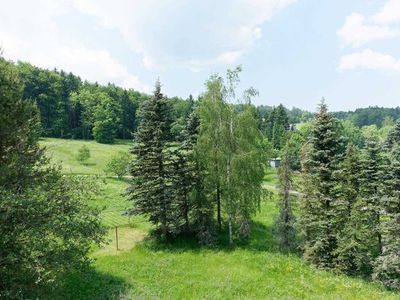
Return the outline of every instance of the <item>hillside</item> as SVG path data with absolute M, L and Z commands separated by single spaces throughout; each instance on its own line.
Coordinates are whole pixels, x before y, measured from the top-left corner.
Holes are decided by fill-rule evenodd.
M 111 229 L 109 235 L 110 243 L 99 249 L 94 249 L 92 256 L 95 260 L 94 267 L 88 274 L 71 274 L 65 278 L 65 286 L 50 298 L 74 299 L 130 299 L 135 298 L 152 299 L 161 297 L 165 299 L 236 299 L 240 298 L 255 299 L 400 299 L 400 294 L 387 291 L 375 283 L 317 270 L 304 263 L 301 257 L 294 254 L 283 254 L 278 251 L 272 225 L 277 214 L 276 195 L 264 201 L 254 221 L 252 234 L 250 240 L 231 249 L 224 243 L 213 249 L 200 248 L 194 240 L 182 238 L 172 244 L 160 244 L 148 236 L 150 225 L 141 218 L 128 219 L 119 214 L 130 204 L 121 196 L 128 182 L 104 177 L 103 168 L 110 154 L 128 149 L 130 144 L 104 145 L 92 142 L 55 139 L 43 139 L 40 144 L 45 145 L 55 161 L 62 161 L 66 173 L 97 174 L 103 185 L 102 192 L 92 204 L 101 207 L 105 207 L 104 218 L 105 224 L 112 228 L 118 224 L 119 250 L 115 250 L 115 229 Z M 75 153 L 84 144 L 90 148 L 92 156 L 87 166 L 80 166 L 74 158 Z M 266 184 L 273 185 L 276 181 L 276 173 L 269 171 L 265 179 Z

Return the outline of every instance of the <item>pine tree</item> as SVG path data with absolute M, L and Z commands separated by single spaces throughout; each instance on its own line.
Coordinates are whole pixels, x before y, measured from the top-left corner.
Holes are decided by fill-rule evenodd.
M 390 159 L 390 163 L 387 169 L 388 178 L 385 182 L 385 194 L 381 200 L 381 208 L 382 214 L 380 230 L 382 237 L 382 251 L 380 255 L 374 263 L 374 269 L 373 278 L 390 288 L 396 289 L 400 289 L 400 134 L 395 137 L 393 134 L 390 138 L 390 151 L 389 155 Z M 400 132 L 400 128 L 396 125 L 397 128 L 392 132 Z
M 155 87 L 154 95 L 144 103 L 140 112 L 141 122 L 135 137 L 135 143 L 130 152 L 136 156 L 130 166 L 130 172 L 133 178 L 130 185 L 127 190 L 127 194 L 134 206 L 127 212 L 131 214 L 143 214 L 148 216 L 150 222 L 156 226 L 156 230 L 164 240 L 176 231 L 173 209 L 170 196 L 171 186 L 172 153 L 169 149 L 168 141 L 170 125 L 169 114 L 169 105 L 168 101 L 161 92 L 161 86 L 159 81 L 157 81 Z
M 292 172 L 290 166 L 290 158 L 288 150 L 290 146 L 290 138 L 284 150 L 284 154 L 278 171 L 279 173 L 279 183 L 280 205 L 280 212 L 276 224 L 278 232 L 280 238 L 279 245 L 282 251 L 287 251 L 294 250 L 296 246 L 296 242 L 295 225 L 296 219 L 292 211 L 292 201 L 290 191 L 293 185 Z
M 343 156 L 344 148 L 337 121 L 328 111 L 326 104 L 322 102 L 316 115 L 316 119 L 312 131 L 311 137 L 308 143 L 308 152 L 303 162 L 304 174 L 303 172 L 304 184 L 304 198 L 302 202 L 302 225 L 305 242 L 304 249 L 304 255 L 307 260 L 320 267 L 332 267 L 334 262 L 335 252 L 337 244 L 337 236 L 339 223 L 338 212 L 336 206 L 338 197 L 336 187 L 338 183 L 336 174 Z

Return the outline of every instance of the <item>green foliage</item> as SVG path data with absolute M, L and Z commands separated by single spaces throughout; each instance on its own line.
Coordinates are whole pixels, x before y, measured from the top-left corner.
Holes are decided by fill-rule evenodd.
M 105 171 L 106 173 L 113 174 L 119 178 L 117 179 L 121 179 L 124 175 L 126 175 L 128 170 L 128 166 L 131 160 L 131 157 L 128 152 L 118 152 L 118 153 L 111 157 L 111 158 L 107 164 Z
M 348 274 L 357 275 L 369 275 L 372 270 L 372 264 L 380 250 L 379 249 L 380 240 L 378 227 L 379 225 L 379 217 L 380 183 L 382 179 L 381 167 L 384 162 L 381 156 L 381 150 L 379 144 L 373 140 L 366 141 L 366 147 L 360 155 L 359 151 L 353 145 L 349 145 L 340 172 L 340 182 L 338 189 L 340 196 L 341 202 L 338 203 L 337 209 L 338 213 L 342 215 L 341 219 L 345 225 L 340 235 L 336 252 L 338 268 Z
M 235 89 L 239 79 L 240 67 L 232 71 L 228 70 L 226 84 L 221 77 L 213 76 L 206 82 L 207 91 L 203 96 L 199 106 L 201 125 L 196 150 L 200 157 L 207 175 L 205 181 L 206 189 L 215 193 L 215 203 L 217 207 L 217 221 L 221 225 L 221 210 L 224 209 L 228 218 L 228 234 L 230 243 L 233 243 L 233 228 L 235 223 L 239 226 L 238 235 L 242 238 L 248 237 L 250 233 L 250 218 L 257 211 L 262 195 L 261 185 L 263 177 L 263 169 L 264 157 L 262 152 L 263 146 L 263 138 L 258 129 L 258 124 L 256 110 L 250 103 L 250 99 L 256 92 L 252 89 L 247 90 L 244 95 L 245 102 L 240 112 L 236 111 L 231 103 L 235 101 Z
M 261 211 L 252 219 L 252 234 L 245 243 L 239 243 L 235 249 L 227 249 L 224 238 L 211 249 L 198 246 L 196 240 L 181 237 L 172 243 L 160 244 L 149 237 L 126 250 L 115 251 L 115 242 L 111 241 L 105 248 L 96 249 L 92 256 L 94 260 L 94 269 L 87 273 L 78 273 L 66 274 L 64 284 L 53 293 L 42 294 L 39 298 L 59 299 L 136 298 L 166 297 L 171 298 L 283 298 L 313 298 L 334 299 L 338 298 L 359 299 L 398 299 L 399 293 L 390 292 L 373 282 L 315 269 L 304 262 L 299 256 L 279 253 L 276 242 L 279 237 L 270 229 L 278 215 L 278 196 L 272 196 L 269 200 L 261 202 Z M 128 218 L 114 211 L 121 211 L 129 205 L 121 195 L 128 183 L 123 180 L 107 178 L 104 183 L 101 178 L 101 193 L 88 203 L 95 207 L 106 207 L 102 215 L 102 222 L 114 229 L 108 233 L 110 239 L 115 236 L 114 226 L 128 224 Z M 103 154 L 110 156 L 127 148 L 127 144 L 106 145 L 94 142 L 54 139 L 46 139 L 45 144 L 52 150 L 55 157 L 64 157 L 66 149 L 75 149 L 84 143 L 90 147 L 93 159 L 107 161 Z M 152 229 L 152 225 L 145 221 L 143 217 L 131 218 L 131 227 L 119 228 L 120 247 L 135 240 L 136 234 L 141 234 Z M 101 174 L 102 170 L 97 164 L 85 166 L 86 174 Z M 270 169 L 266 184 L 273 184 L 277 181 L 275 169 Z M 81 168 L 73 167 L 73 171 L 81 172 Z M 68 160 L 63 160 L 67 163 L 65 170 L 70 168 Z M 130 235 L 124 236 L 124 231 L 129 231 Z M 297 206 L 293 206 L 295 214 Z M 197 288 L 193 289 L 194 281 Z M 162 273 L 159 266 L 163 266 Z
M 41 146 L 46 148 L 46 150 L 50 155 L 52 163 L 62 163 L 62 172 L 68 174 L 72 173 L 77 174 L 96 175 L 103 174 L 107 164 L 110 158 L 120 152 L 128 152 L 132 145 L 132 140 L 118 140 L 113 144 L 101 144 L 94 141 L 80 140 L 49 138 L 42 138 L 38 141 Z M 76 154 L 82 146 L 88 147 L 91 155 L 90 162 L 82 165 L 76 158 Z
M 60 279 L 67 271 L 81 269 L 87 266 L 90 261 L 88 254 L 93 244 L 100 244 L 104 232 L 100 222 L 98 211 L 91 208 L 83 202 L 94 189 L 93 184 L 85 184 L 85 180 L 62 176 L 58 168 L 48 164 L 48 160 L 38 145 L 38 133 L 39 123 L 36 107 L 30 102 L 22 100 L 22 87 L 14 66 L 0 58 L 0 136 L 0 168 L 0 294 L 0 298 L 35 298 L 42 288 L 56 287 Z
M 341 162 L 344 150 L 340 129 L 337 120 L 328 112 L 326 104 L 322 102 L 316 116 L 306 153 L 303 160 L 304 198 L 302 202 L 302 216 L 301 220 L 305 243 L 304 248 L 304 257 L 309 261 L 317 266 L 327 268 L 334 266 L 335 252 L 337 245 L 337 235 L 343 225 L 341 217 L 336 208 L 337 205 L 340 200 L 336 188 L 338 181 L 336 174 Z
M 379 281 L 390 288 L 396 289 L 400 289 L 400 201 L 400 130 L 399 121 L 390 133 L 386 144 L 389 154 L 389 163 L 386 170 L 385 191 L 385 195 L 381 200 L 381 223 L 380 231 L 382 235 L 382 250 L 374 265 L 374 271 L 373 278 Z
M 276 221 L 276 226 L 278 230 L 279 236 L 279 246 L 282 251 L 288 251 L 295 250 L 296 246 L 296 234 L 295 225 L 296 219 L 293 213 L 292 208 L 292 197 L 290 193 L 293 186 L 292 173 L 290 166 L 290 156 L 288 150 L 290 147 L 290 143 L 291 139 L 289 139 L 285 148 L 285 152 L 280 165 L 279 170 L 279 194 L 280 202 L 279 207 L 280 207 L 278 219 Z
M 287 131 L 289 128 L 289 120 L 287 111 L 285 107 L 281 104 L 277 107 L 273 107 L 272 111 L 265 117 L 265 125 L 263 126 L 267 137 L 271 142 L 274 148 L 278 150 L 282 149 L 286 145 Z
M 90 157 L 90 152 L 89 148 L 85 145 L 82 145 L 81 148 L 78 149 L 78 154 L 77 152 L 76 158 L 80 163 L 85 164 Z
M 157 231 L 164 240 L 175 232 L 175 221 L 172 200 L 169 196 L 171 189 L 171 171 L 172 155 L 167 144 L 170 132 L 169 108 L 169 101 L 162 95 L 160 82 L 157 81 L 153 97 L 146 101 L 141 108 L 141 122 L 135 137 L 135 143 L 130 152 L 137 157 L 132 162 L 130 166 L 130 173 L 133 178 L 130 186 L 127 191 L 127 195 L 132 202 L 133 206 L 129 213 L 132 214 L 143 214 L 148 216 L 150 222 L 155 225 Z

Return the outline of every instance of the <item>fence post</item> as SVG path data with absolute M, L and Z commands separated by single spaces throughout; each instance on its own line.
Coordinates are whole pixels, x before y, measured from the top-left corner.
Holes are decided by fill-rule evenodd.
M 116 226 L 115 229 L 116 244 L 116 250 L 118 251 L 119 250 L 118 247 L 118 226 Z

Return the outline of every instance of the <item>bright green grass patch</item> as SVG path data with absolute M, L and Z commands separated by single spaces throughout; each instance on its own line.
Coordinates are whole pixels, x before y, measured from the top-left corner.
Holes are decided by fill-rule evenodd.
M 120 151 L 127 152 L 132 145 L 132 141 L 121 140 L 117 140 L 116 143 L 111 145 L 107 144 L 101 144 L 94 141 L 48 138 L 44 138 L 40 140 L 40 145 L 46 147 L 47 151 L 51 156 L 53 162 L 60 162 L 63 168 L 63 173 L 84 174 L 104 174 L 104 170 L 108 162 L 113 155 Z M 86 164 L 79 163 L 76 158 L 78 151 L 83 145 L 87 146 L 89 148 L 91 157 L 89 159 Z
M 83 275 L 71 275 L 67 278 L 65 287 L 60 293 L 61 298 L 76 299 L 242 299 L 399 299 L 400 295 L 386 291 L 379 285 L 358 279 L 317 270 L 305 264 L 301 258 L 293 254 L 287 255 L 280 253 L 276 246 L 272 225 L 277 212 L 275 201 L 271 200 L 263 204 L 261 212 L 254 221 L 252 237 L 249 242 L 230 249 L 225 244 L 215 249 L 205 249 L 197 246 L 195 241 L 190 239 L 181 239 L 172 244 L 162 245 L 150 239 L 142 242 L 129 251 L 120 251 L 119 255 L 112 247 L 95 253 L 96 260 L 93 272 Z
M 271 185 L 275 185 L 278 183 L 277 170 L 276 168 L 269 167 L 265 168 L 264 181 L 264 183 Z

